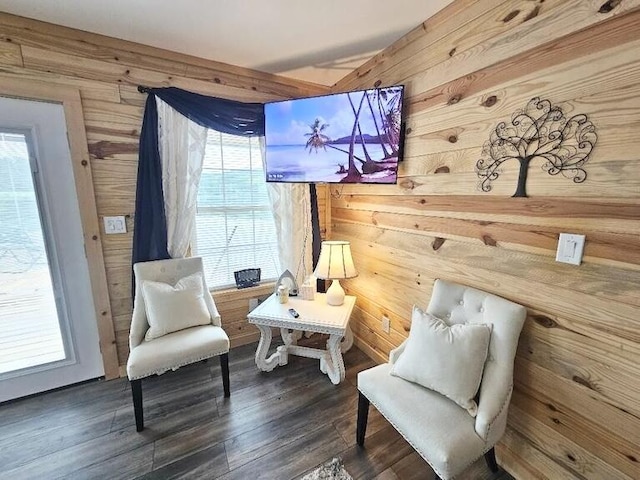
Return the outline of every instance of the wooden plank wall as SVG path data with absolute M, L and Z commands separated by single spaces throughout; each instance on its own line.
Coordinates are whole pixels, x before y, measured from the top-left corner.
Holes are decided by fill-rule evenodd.
M 131 250 L 139 135 L 146 96 L 136 91 L 139 84 L 155 87 L 174 86 L 203 94 L 244 101 L 257 102 L 327 93 L 328 87 L 307 83 L 211 61 L 10 15 L 0 12 L 0 75 L 7 78 L 30 79 L 57 85 L 73 86 L 80 90 L 100 226 L 104 215 L 127 215 L 128 234 L 124 235 L 102 235 L 102 241 L 117 348 L 120 365 L 125 365 L 128 354 L 128 334 L 132 309 L 131 288 Z M 255 327 L 247 325 L 248 299 L 267 295 L 272 287 L 266 286 L 239 292 L 234 290 L 215 294 L 224 324 L 228 328 L 233 346 L 258 339 Z M 320 219 L 327 219 L 326 189 L 320 189 Z
M 530 310 L 519 345 L 508 431 L 498 449 L 499 462 L 518 478 L 640 479 L 640 135 L 640 2 L 636 0 L 458 0 L 333 86 L 335 91 L 405 83 L 408 105 L 406 151 L 397 186 L 332 186 L 332 238 L 350 240 L 359 277 L 343 282 L 347 291 L 359 297 L 352 322 L 358 345 L 381 362 L 407 335 L 412 304 L 427 306 L 434 278 L 442 278 L 490 291 L 525 305 Z M 479 192 L 474 166 L 492 129 L 536 95 L 549 99 L 570 114 L 585 113 L 596 126 L 599 140 L 587 165 L 588 179 L 581 185 L 543 171 L 540 164 L 531 164 L 527 186 L 529 198 L 511 198 L 517 183 L 518 163 L 506 164 L 491 193 Z M 586 246 L 583 264 L 575 267 L 553 261 L 559 232 L 586 234 Z M 381 315 L 391 317 L 391 333 L 381 331 Z

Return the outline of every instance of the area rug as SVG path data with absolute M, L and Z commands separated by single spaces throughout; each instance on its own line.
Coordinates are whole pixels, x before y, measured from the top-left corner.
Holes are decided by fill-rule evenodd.
M 304 476 L 301 480 L 354 480 L 345 469 L 341 459 L 336 457 Z

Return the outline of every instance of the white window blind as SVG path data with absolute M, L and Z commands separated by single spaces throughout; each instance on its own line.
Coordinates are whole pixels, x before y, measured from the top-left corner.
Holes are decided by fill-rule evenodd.
M 193 255 L 202 256 L 208 286 L 213 289 L 235 285 L 234 271 L 249 268 L 261 268 L 262 280 L 276 279 L 279 274 L 276 231 L 268 197 L 258 138 L 240 137 L 209 130 L 197 202 L 195 237 L 192 247 Z

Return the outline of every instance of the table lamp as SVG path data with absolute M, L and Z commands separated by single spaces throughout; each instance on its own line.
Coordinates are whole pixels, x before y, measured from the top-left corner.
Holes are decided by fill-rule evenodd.
M 339 281 L 340 279 L 351 278 L 357 276 L 357 272 L 354 265 L 351 253 L 350 243 L 346 241 L 324 241 L 321 245 L 321 250 L 319 260 L 313 275 L 320 279 L 331 279 L 332 283 L 326 294 L 327 304 L 335 306 L 343 305 L 344 301 L 345 293 Z

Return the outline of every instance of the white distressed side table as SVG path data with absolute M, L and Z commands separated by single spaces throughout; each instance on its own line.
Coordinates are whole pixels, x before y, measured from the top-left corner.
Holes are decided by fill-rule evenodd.
M 355 302 L 355 297 L 347 295 L 342 306 L 327 305 L 325 294 L 316 294 L 313 301 L 290 297 L 287 303 L 281 305 L 275 293 L 248 314 L 248 321 L 259 328 L 261 335 L 255 358 L 257 367 L 263 371 L 271 371 L 277 366 L 287 365 L 289 354 L 320 359 L 320 370 L 329 376 L 332 383 L 338 385 L 345 377 L 345 369 L 342 353 L 348 350 L 353 345 L 353 336 L 348 324 Z M 329 334 L 326 350 L 297 345 L 297 340 L 306 332 Z M 272 327 L 280 328 L 284 345 L 277 348 L 275 353 L 267 358 L 272 338 Z M 300 315 L 295 319 L 289 312 L 292 307 Z

